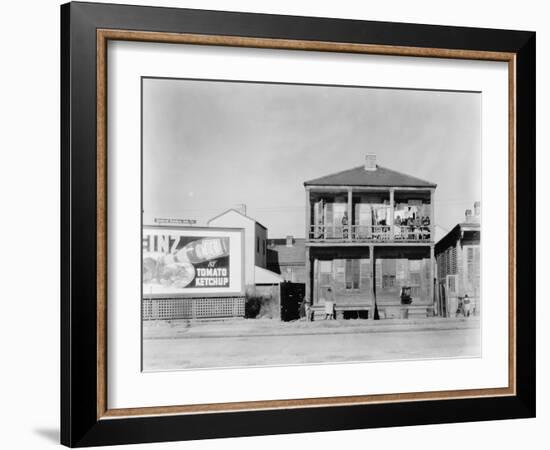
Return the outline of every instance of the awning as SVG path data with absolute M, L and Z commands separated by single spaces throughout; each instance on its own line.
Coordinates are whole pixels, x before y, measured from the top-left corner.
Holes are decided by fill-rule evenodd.
M 280 275 L 276 273 L 260 267 L 255 266 L 255 284 L 276 284 L 284 282 L 284 278 Z

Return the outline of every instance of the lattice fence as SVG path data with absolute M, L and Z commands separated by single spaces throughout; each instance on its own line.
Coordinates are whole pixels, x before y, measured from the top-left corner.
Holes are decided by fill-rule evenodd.
M 244 317 L 245 313 L 245 297 L 217 297 L 215 298 L 169 298 L 143 299 L 142 308 L 142 316 L 143 320 L 161 320 L 184 319 L 216 318 L 231 317 Z

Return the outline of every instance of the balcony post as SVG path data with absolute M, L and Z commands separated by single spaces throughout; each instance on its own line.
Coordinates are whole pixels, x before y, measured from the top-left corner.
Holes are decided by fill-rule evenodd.
M 305 248 L 305 270 L 306 274 L 305 293 L 305 301 L 310 303 L 310 305 L 313 305 L 312 296 L 311 294 L 312 290 L 313 275 L 311 272 L 310 249 L 308 245 Z
M 352 188 L 348 186 L 348 201 L 347 205 L 348 225 L 348 241 L 352 242 L 352 232 L 353 228 L 352 215 Z
M 434 289 L 435 267 L 435 261 L 434 244 L 430 244 L 430 283 L 429 288 L 430 304 L 434 304 L 435 302 L 434 293 Z
M 390 215 L 389 222 L 390 240 L 393 241 L 394 239 L 394 221 L 395 223 L 394 216 L 394 188 L 390 188 L 389 195 L 390 193 Z
M 434 189 L 430 189 L 430 241 L 435 242 L 435 219 L 434 221 L 435 216 L 434 211 L 435 213 L 434 197 L 435 191 Z
M 305 191 L 306 195 L 306 208 L 305 227 L 306 225 L 305 237 L 306 241 L 310 240 L 312 235 L 311 234 L 312 229 L 311 222 L 311 212 L 310 195 L 310 191 L 308 187 L 307 186 Z

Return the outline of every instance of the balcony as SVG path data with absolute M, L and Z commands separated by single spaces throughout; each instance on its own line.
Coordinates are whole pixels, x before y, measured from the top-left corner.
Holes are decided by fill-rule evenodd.
M 434 239 L 434 223 L 433 188 L 390 187 L 386 188 L 362 186 L 332 187 L 324 187 L 306 186 L 306 239 L 312 243 L 325 243 L 329 244 L 346 243 L 432 243 Z
M 338 226 L 328 225 L 311 225 L 308 234 L 308 241 L 316 243 L 350 243 L 391 242 L 395 243 L 404 242 L 430 242 L 432 239 L 432 233 L 430 225 L 395 225 L 392 227 L 388 225 L 342 225 Z

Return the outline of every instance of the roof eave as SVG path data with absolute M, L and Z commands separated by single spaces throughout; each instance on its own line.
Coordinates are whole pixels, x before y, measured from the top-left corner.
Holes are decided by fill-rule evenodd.
M 320 184 L 316 183 L 304 182 L 304 187 L 317 187 L 321 188 L 334 187 L 360 187 L 383 188 L 406 188 L 429 189 L 433 189 L 437 188 L 437 184 L 430 184 L 422 186 L 401 184 L 403 185 L 396 185 L 390 184 L 386 185 L 378 184 L 380 185 L 357 184 L 336 184 L 338 183 L 330 184 Z
M 209 224 L 213 221 L 229 213 L 230 212 L 234 212 L 247 219 L 253 222 L 263 228 L 267 231 L 269 229 L 261 223 L 259 222 L 255 219 L 239 211 L 234 208 L 230 208 L 215 216 L 207 221 L 207 224 Z

